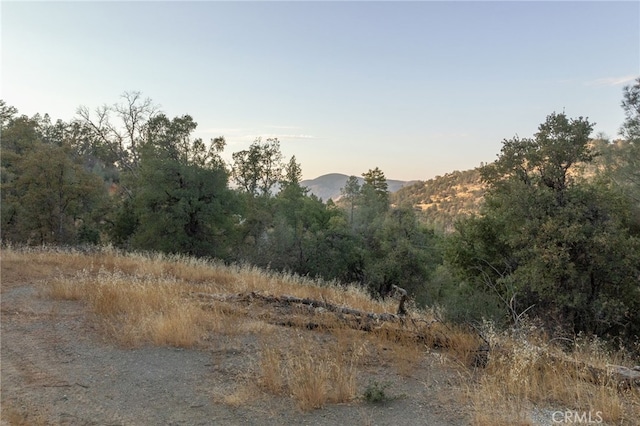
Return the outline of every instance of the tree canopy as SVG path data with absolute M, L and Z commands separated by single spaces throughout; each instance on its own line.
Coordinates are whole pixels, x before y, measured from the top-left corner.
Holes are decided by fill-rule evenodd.
M 470 173 L 452 173 L 449 187 L 483 178 L 484 203 L 475 215 L 458 221 L 450 235 L 439 232 L 422 222 L 413 205 L 400 196 L 391 199 L 384 171 L 377 167 L 345 180 L 341 200 L 323 202 L 302 185 L 302 168 L 295 156 L 285 159 L 278 139 L 256 139 L 248 148 L 232 153 L 228 163 L 223 155 L 227 143 L 222 135 L 207 142 L 197 137 L 197 122 L 188 113 L 171 118 L 138 92 L 125 93 L 119 103 L 91 110 L 81 107 L 75 120 L 52 122 L 48 115 L 27 117 L 0 100 L 2 242 L 17 244 L 112 244 L 120 248 L 202 256 L 362 286 L 376 297 L 386 297 L 395 285 L 404 288 L 419 306 L 440 305 L 449 316 L 465 320 L 491 318 L 518 326 L 525 316 L 535 317 L 551 332 L 558 327 L 569 333 L 586 332 L 630 341 L 640 333 L 640 95 L 640 80 L 624 89 L 622 105 L 626 117 L 619 134 L 624 138 L 612 142 L 591 136 L 594 126 L 586 117 L 570 118 L 564 114 L 550 113 L 532 137 L 505 139 L 496 161 Z M 439 198 L 433 191 L 421 198 Z

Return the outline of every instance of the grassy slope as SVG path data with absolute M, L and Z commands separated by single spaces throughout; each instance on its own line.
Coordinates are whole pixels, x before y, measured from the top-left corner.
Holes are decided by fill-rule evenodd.
M 199 348 L 210 335 L 257 335 L 262 341 L 255 380 L 264 392 L 291 396 L 304 411 L 328 404 L 352 401 L 367 392 L 357 388 L 357 379 L 367 364 L 384 362 L 408 378 L 420 359 L 436 345 L 449 366 L 468 378 L 468 386 L 460 391 L 461 397 L 472 408 L 471 419 L 474 424 L 530 424 L 528 418 L 534 406 L 552 409 L 601 412 L 605 421 L 614 424 L 633 424 L 640 415 L 640 395 L 637 390 L 620 390 L 609 380 L 593 383 L 580 380 L 581 372 L 556 363 L 554 356 L 567 356 L 571 359 L 598 366 L 632 362 L 619 354 L 606 352 L 597 341 L 573 341 L 571 355 L 565 355 L 533 327 L 518 336 L 492 332 L 490 325 L 483 330 L 493 349 L 486 368 L 477 371 L 472 365 L 479 340 L 476 333 L 436 321 L 430 312 L 410 311 L 411 321 L 374 324 L 369 332 L 354 329 L 334 314 L 315 309 L 240 303 L 225 300 L 225 296 L 241 294 L 286 295 L 315 299 L 368 312 L 395 312 L 395 300 L 375 301 L 358 289 L 270 273 L 256 269 L 222 265 L 189 258 L 114 253 L 107 250 L 91 254 L 61 252 L 53 250 L 24 251 L 5 249 L 2 253 L 3 287 L 41 281 L 46 297 L 85 301 L 98 330 L 119 346 L 134 347 L 148 344 Z M 274 338 L 283 324 L 304 328 L 310 317 L 319 327 L 311 333 L 299 334 L 297 338 L 286 341 Z M 244 400 L 241 390 L 225 397 L 225 404 L 242 404 Z M 204 299 L 201 294 L 214 295 Z
M 481 181 L 478 169 L 462 171 L 457 171 L 422 182 L 416 182 L 401 189 L 391 195 L 392 202 L 397 205 L 411 205 L 419 212 L 419 217 L 427 224 L 433 226 L 437 229 L 448 232 L 453 230 L 453 225 L 457 219 L 478 211 L 482 203 L 485 191 L 485 186 Z

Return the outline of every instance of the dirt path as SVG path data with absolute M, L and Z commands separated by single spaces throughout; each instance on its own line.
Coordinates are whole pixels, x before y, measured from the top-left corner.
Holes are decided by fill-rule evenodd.
M 375 366 L 367 367 L 360 380 L 362 389 L 372 379 L 390 383 L 387 393 L 396 397 L 382 405 L 374 405 L 363 401 L 334 405 L 308 412 L 300 412 L 291 398 L 274 396 L 260 391 L 248 371 L 251 363 L 255 362 L 258 342 L 250 336 L 212 336 L 200 349 L 192 350 L 158 347 L 123 350 L 104 340 L 92 326 L 81 302 L 51 300 L 42 294 L 37 284 L 13 282 L 3 286 L 1 305 L 1 372 L 2 424 L 119 425 L 303 425 L 461 425 L 469 423 L 467 410 L 462 407 L 453 388 L 460 384 L 460 377 L 440 366 L 437 356 L 427 356 L 411 377 L 402 377 L 387 369 Z

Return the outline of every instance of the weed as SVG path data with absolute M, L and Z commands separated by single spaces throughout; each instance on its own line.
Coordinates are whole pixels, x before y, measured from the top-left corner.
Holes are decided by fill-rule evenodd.
M 387 395 L 386 390 L 391 384 L 390 382 L 385 382 L 381 383 L 375 380 L 371 380 L 365 390 L 363 396 L 364 400 L 369 403 L 376 404 L 382 404 L 394 399 Z

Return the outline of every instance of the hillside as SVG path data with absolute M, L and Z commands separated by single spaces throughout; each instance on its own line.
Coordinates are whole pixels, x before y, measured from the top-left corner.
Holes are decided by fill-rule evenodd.
M 341 190 L 345 185 L 349 177 L 348 175 L 337 173 L 325 174 L 314 179 L 303 180 L 301 183 L 302 186 L 309 188 L 310 192 L 320 198 L 325 202 L 331 199 L 335 201 L 339 199 L 341 195 Z M 411 183 L 411 182 L 389 179 L 387 181 L 389 191 L 394 192 Z M 362 177 L 358 177 L 360 184 L 364 183 L 364 179 Z
M 481 181 L 479 169 L 456 171 L 425 181 L 414 182 L 403 187 L 391 194 L 391 201 L 396 205 L 411 205 L 419 212 L 419 217 L 426 223 L 440 230 L 447 232 L 451 231 L 454 223 L 459 218 L 478 211 L 482 203 L 485 191 L 485 187 Z
M 410 309 L 404 318 L 394 315 L 397 300 L 371 300 L 362 289 L 334 285 L 248 267 L 230 266 L 191 258 L 117 253 L 107 249 L 90 253 L 4 248 L 1 255 L 2 424 L 198 424 L 431 425 L 552 425 L 555 413 L 587 413 L 605 424 L 634 425 L 640 413 L 638 388 L 623 388 L 606 364 L 632 362 L 621 354 L 605 354 L 597 342 L 575 339 L 570 357 L 533 329 L 529 336 L 495 333 L 488 323 L 477 331 L 445 323 L 433 312 Z
M 392 204 L 413 206 L 419 214 L 419 218 L 427 224 L 446 232 L 450 231 L 458 218 L 478 211 L 483 199 L 485 189 L 481 181 L 478 169 L 463 171 L 456 171 L 424 181 L 411 181 L 387 180 Z M 331 173 L 313 179 L 301 181 L 302 186 L 309 188 L 310 192 L 325 201 L 329 200 L 338 201 L 341 196 L 341 190 L 344 186 L 349 176 L 337 173 Z M 364 182 L 363 178 L 359 177 L 360 184 Z

